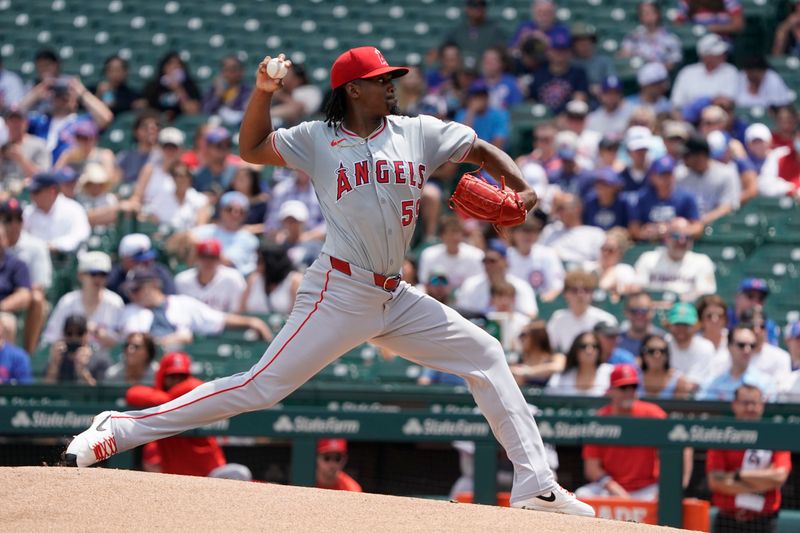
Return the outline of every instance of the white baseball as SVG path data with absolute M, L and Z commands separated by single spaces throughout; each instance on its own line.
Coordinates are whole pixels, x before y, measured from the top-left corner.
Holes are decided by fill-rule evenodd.
M 274 79 L 281 79 L 286 76 L 288 70 L 284 62 L 278 58 L 273 58 L 266 64 L 266 69 L 268 76 Z

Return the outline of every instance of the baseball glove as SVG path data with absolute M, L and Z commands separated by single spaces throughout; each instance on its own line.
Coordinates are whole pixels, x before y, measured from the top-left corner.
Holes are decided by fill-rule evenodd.
M 505 188 L 505 179 L 501 175 L 501 189 L 496 187 L 480 177 L 468 173 L 463 175 L 449 201 L 450 208 L 463 217 L 472 218 L 489 222 L 497 226 L 515 226 L 525 222 L 527 210 L 518 193 L 511 189 Z

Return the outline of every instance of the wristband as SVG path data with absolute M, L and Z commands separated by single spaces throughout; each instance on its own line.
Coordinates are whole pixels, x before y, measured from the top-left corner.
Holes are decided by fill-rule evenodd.
M 736 470 L 733 476 L 733 481 L 737 482 L 741 482 L 741 472 L 740 470 Z

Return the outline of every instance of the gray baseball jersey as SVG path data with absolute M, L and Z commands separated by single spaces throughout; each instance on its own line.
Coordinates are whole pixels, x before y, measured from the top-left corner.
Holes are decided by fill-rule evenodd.
M 319 121 L 304 123 L 289 129 L 278 130 L 273 137 L 274 147 L 288 166 L 302 170 L 310 175 L 327 224 L 327 236 L 322 252 L 365 269 L 385 275 L 397 274 L 400 270 L 413 233 L 419 211 L 421 192 L 428 175 L 447 161 L 460 162 L 467 154 L 477 135 L 470 127 L 454 122 L 446 123 L 433 117 L 423 115 L 416 117 L 389 116 L 366 140 L 342 127 L 334 129 Z

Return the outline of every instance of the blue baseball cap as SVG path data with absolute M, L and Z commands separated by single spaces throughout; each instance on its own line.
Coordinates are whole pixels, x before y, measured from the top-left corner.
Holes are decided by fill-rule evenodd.
M 601 85 L 601 89 L 603 92 L 612 91 L 622 91 L 622 84 L 620 80 L 617 76 L 609 76 L 602 81 Z
M 55 174 L 47 172 L 42 172 L 33 176 L 29 186 L 30 192 L 35 193 L 45 188 L 57 186 L 60 182 L 58 177 Z
M 622 179 L 616 171 L 609 167 L 606 167 L 595 170 L 593 174 L 593 184 L 602 183 L 613 186 L 622 186 L 624 183 Z
M 550 36 L 550 42 L 551 48 L 556 49 L 567 49 L 571 48 L 572 42 L 571 36 L 569 30 L 565 29 L 556 28 L 551 31 Z
M 800 321 L 795 322 L 786 328 L 788 329 L 787 336 L 788 339 L 793 339 L 800 338 Z
M 742 280 L 739 286 L 739 291 L 742 292 L 750 290 L 753 290 L 761 292 L 765 294 L 769 294 L 770 290 L 768 285 L 765 279 L 749 277 Z
M 54 176 L 59 183 L 70 183 L 76 181 L 80 175 L 71 167 L 67 166 L 55 171 Z
M 507 257 L 507 247 L 501 240 L 497 239 L 490 239 L 487 244 L 487 251 L 495 251 L 503 257 Z
M 249 209 L 250 204 L 249 200 L 243 193 L 236 191 L 229 191 L 221 196 L 219 203 L 222 208 L 226 207 L 232 204 L 234 204 L 244 208 L 245 210 Z
M 467 92 L 468 96 L 483 95 L 489 95 L 489 90 L 488 85 L 482 80 L 477 80 L 470 85 Z
M 675 161 L 671 156 L 665 155 L 655 160 L 651 165 L 649 170 L 649 174 L 663 174 L 672 173 L 676 165 Z
M 205 138 L 207 143 L 214 144 L 230 140 L 231 136 L 229 131 L 223 127 L 220 126 L 213 128 L 207 133 Z

